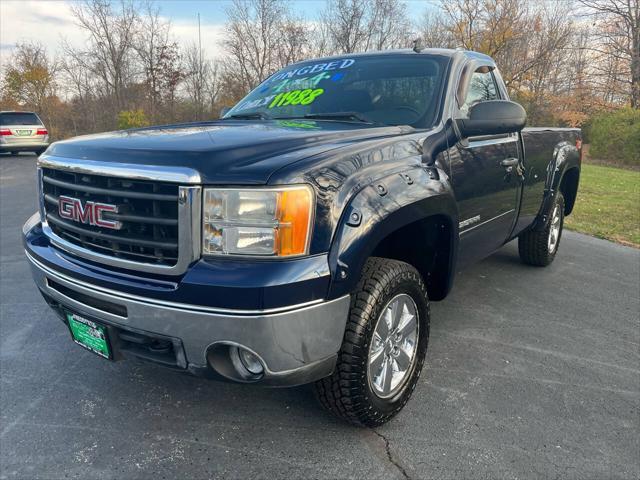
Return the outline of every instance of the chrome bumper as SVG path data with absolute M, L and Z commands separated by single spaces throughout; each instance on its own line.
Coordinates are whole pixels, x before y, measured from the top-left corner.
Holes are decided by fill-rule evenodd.
M 350 301 L 348 295 L 334 300 L 272 313 L 258 311 L 233 313 L 208 310 L 202 307 L 168 303 L 132 296 L 125 293 L 79 282 L 48 267 L 27 253 L 35 282 L 44 295 L 63 307 L 124 330 L 140 331 L 180 339 L 189 369 L 195 373 L 210 369 L 231 380 L 244 381 L 231 375 L 226 366 L 216 364 L 217 355 L 210 355 L 218 346 L 238 345 L 250 349 L 261 359 L 266 372 L 258 382 L 269 385 L 292 385 L 308 383 L 331 374 L 343 339 Z M 84 295 L 96 300 L 93 305 L 104 303 L 119 306 L 120 314 L 111 313 L 79 301 Z M 63 286 L 67 294 L 61 293 L 59 285 Z

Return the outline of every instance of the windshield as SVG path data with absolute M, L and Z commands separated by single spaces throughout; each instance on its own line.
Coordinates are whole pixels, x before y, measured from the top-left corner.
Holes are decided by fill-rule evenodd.
M 322 120 L 370 122 L 387 125 L 410 125 L 416 127 L 430 127 L 435 118 L 443 75 L 447 61 L 446 57 L 402 54 L 394 56 L 385 55 L 310 61 L 290 66 L 274 74 L 255 89 L 226 114 L 224 118 L 274 119 L 291 118 L 312 118 Z
M 42 125 L 42 124 L 38 117 L 34 113 L 20 112 L 5 112 L 0 114 L 0 125 L 4 126 L 15 125 Z

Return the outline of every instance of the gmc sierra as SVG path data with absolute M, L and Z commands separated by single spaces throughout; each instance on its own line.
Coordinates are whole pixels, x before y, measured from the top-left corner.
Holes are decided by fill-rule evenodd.
M 494 60 L 479 53 L 457 50 L 426 49 L 358 54 L 300 62 L 272 75 L 217 121 L 155 127 L 92 135 L 52 144 L 38 162 L 40 209 L 24 224 L 24 246 L 38 288 L 69 329 L 72 341 L 109 360 L 134 357 L 197 374 L 238 382 L 282 386 L 314 383 L 319 401 L 338 416 L 356 425 L 375 426 L 386 422 L 401 410 L 415 389 L 425 358 L 429 333 L 429 300 L 443 300 L 450 290 L 457 270 L 517 238 L 521 260 L 529 265 L 548 266 L 557 254 L 565 216 L 571 214 L 577 193 L 581 161 L 581 137 L 578 129 L 526 128 L 524 108 L 510 100 Z

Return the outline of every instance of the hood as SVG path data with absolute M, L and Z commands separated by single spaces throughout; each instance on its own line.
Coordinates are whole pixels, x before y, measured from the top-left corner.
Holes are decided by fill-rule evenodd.
M 405 132 L 401 127 L 374 127 L 345 122 L 294 120 L 274 120 L 270 121 L 225 121 L 156 127 L 89 135 L 54 143 L 47 151 L 47 156 L 161 167 L 165 166 L 190 168 L 197 171 L 205 184 L 266 184 L 273 173 L 279 169 L 305 158 L 357 141 L 380 138 Z

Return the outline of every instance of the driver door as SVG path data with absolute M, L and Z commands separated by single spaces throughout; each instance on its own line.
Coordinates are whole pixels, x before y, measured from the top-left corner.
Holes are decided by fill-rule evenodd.
M 464 265 L 480 259 L 490 254 L 504 244 L 512 231 L 517 212 L 518 191 L 520 185 L 518 171 L 521 157 L 518 134 L 502 134 L 468 138 L 460 141 L 450 151 L 450 168 L 452 183 L 459 209 L 459 225 L 460 239 L 459 264 Z M 459 116 L 466 116 L 470 107 L 476 103 L 489 100 L 506 99 L 506 94 L 501 94 L 492 66 L 481 66 L 476 68 L 467 80 L 468 84 L 462 91 L 466 92 L 463 103 L 459 108 Z

